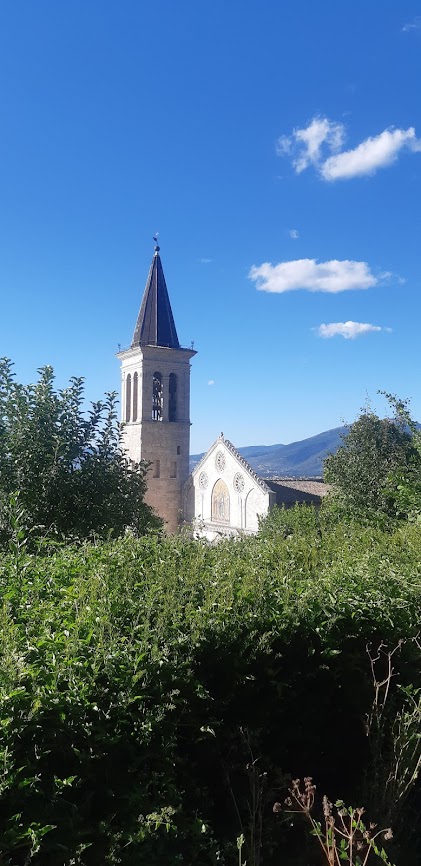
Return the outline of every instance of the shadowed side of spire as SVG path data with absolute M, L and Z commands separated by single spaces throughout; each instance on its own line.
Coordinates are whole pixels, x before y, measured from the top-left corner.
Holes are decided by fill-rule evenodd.
M 180 346 L 175 325 L 159 252 L 160 246 L 156 245 L 154 254 L 133 336 L 132 347 L 150 345 L 178 349 Z

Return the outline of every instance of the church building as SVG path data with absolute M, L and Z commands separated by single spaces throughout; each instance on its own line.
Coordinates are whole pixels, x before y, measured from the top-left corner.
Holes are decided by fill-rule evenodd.
M 185 486 L 184 497 L 184 515 L 188 523 L 192 524 L 196 532 L 211 541 L 226 535 L 255 533 L 258 529 L 260 517 L 264 516 L 276 502 L 276 495 L 241 456 L 227 438 L 222 433 L 194 469 Z
M 145 460 L 151 465 L 147 477 L 146 501 L 164 521 L 167 533 L 176 533 L 184 522 L 190 524 L 197 534 L 211 541 L 226 535 L 256 533 L 260 520 L 274 504 L 291 505 L 298 501 L 319 503 L 328 488 L 320 481 L 265 480 L 259 477 L 222 433 L 190 475 L 189 468 L 190 438 L 190 361 L 196 353 L 193 349 L 180 347 L 160 257 L 160 247 L 156 245 L 130 348 L 118 352 L 117 356 L 121 362 L 121 400 L 124 448 L 129 459 L 135 463 Z

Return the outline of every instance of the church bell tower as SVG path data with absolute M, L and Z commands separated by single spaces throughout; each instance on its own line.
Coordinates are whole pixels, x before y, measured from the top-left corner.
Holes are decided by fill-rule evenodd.
M 121 362 L 121 399 L 124 448 L 129 459 L 135 462 L 146 460 L 151 464 L 147 477 L 147 490 L 145 500 L 165 522 L 167 533 L 176 533 L 182 519 L 182 490 L 189 473 L 190 417 L 190 359 L 197 353 L 192 349 L 182 348 L 179 343 L 160 257 L 160 247 L 156 246 L 130 348 L 119 352 L 117 356 Z

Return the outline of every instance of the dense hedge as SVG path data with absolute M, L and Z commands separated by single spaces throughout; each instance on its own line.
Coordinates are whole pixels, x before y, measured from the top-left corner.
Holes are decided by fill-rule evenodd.
M 384 641 L 392 648 L 400 638 L 416 635 L 420 617 L 421 532 L 409 524 L 390 535 L 374 529 L 328 524 L 310 508 L 303 507 L 271 517 L 259 536 L 212 547 L 187 539 L 130 538 L 96 545 L 54 547 L 29 555 L 21 544 L 1 562 L 0 860 L 3 866 L 97 864 L 231 864 L 239 861 L 235 840 L 243 828 L 249 843 L 250 813 L 257 796 L 262 799 L 264 865 L 310 863 L 303 853 L 301 830 L 272 814 L 272 802 L 281 796 L 286 775 L 313 775 L 322 791 L 360 804 L 370 759 L 364 721 L 374 695 L 365 644 Z M 403 684 L 420 685 L 419 665 L 408 644 L 396 658 L 396 673 Z

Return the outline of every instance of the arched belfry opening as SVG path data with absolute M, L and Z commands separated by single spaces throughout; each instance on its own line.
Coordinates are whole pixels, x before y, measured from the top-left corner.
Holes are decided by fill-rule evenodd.
M 152 421 L 162 421 L 163 413 L 163 398 L 162 375 L 160 372 L 155 371 L 153 375 L 153 386 L 152 409 Z
M 132 412 L 132 418 L 133 422 L 137 422 L 138 412 L 138 374 L 139 373 L 135 372 L 133 378 L 133 397 L 132 401 L 133 405 Z
M 177 422 L 177 377 L 175 373 L 171 373 L 169 377 L 169 402 L 168 406 L 169 414 L 169 422 Z
M 128 423 L 131 419 L 131 385 L 132 381 L 131 378 L 131 374 L 129 373 L 126 379 L 126 396 L 125 415 L 125 419 Z
M 212 493 L 212 520 L 218 522 L 229 523 L 230 519 L 230 501 L 229 492 L 226 484 L 222 479 L 218 479 L 215 484 Z

